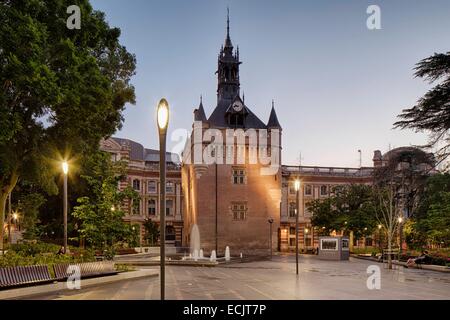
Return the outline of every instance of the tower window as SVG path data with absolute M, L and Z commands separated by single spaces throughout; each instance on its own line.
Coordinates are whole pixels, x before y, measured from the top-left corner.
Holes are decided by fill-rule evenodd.
M 243 126 L 244 124 L 244 115 L 242 114 L 231 114 L 229 118 L 229 124 L 233 126 Z
M 233 203 L 232 206 L 233 220 L 241 221 L 246 220 L 247 210 L 247 204 L 244 202 L 235 202 L 237 203 Z
M 244 184 L 245 182 L 245 169 L 241 168 L 233 168 L 232 177 L 233 175 L 233 184 Z

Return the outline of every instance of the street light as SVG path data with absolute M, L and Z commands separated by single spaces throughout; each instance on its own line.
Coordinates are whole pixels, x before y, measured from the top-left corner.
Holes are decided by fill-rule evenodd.
M 68 253 L 67 252 L 67 222 L 68 210 L 67 183 L 67 179 L 69 167 L 67 161 L 63 161 L 62 164 L 62 168 L 64 176 L 64 190 L 63 205 L 63 209 L 64 229 L 64 254 Z
M 270 259 L 272 259 L 272 225 L 274 221 L 274 219 L 269 217 L 268 222 L 270 226 L 269 231 L 270 232 L 269 237 L 270 255 Z
M 299 179 L 296 179 L 294 185 L 296 193 L 296 273 L 298 276 L 299 272 L 299 265 L 298 267 L 299 261 L 298 263 L 299 257 L 298 258 L 299 251 L 299 245 L 298 241 L 299 233 L 299 196 L 300 184 L 301 184 Z
M 402 252 L 402 243 L 403 241 L 402 237 L 403 229 L 402 231 L 403 224 L 402 226 L 403 219 L 404 218 L 400 216 L 399 218 L 398 216 L 399 230 L 399 256 Z
M 379 232 L 378 237 L 378 246 L 381 251 L 381 231 L 382 225 L 380 224 L 378 224 L 378 229 L 379 231 L 378 234 Z
M 160 225 L 160 293 L 161 300 L 164 300 L 165 296 L 165 213 L 166 173 L 166 138 L 169 119 L 169 105 L 166 99 L 163 98 L 159 101 L 157 109 L 157 122 L 159 135 L 160 151 Z

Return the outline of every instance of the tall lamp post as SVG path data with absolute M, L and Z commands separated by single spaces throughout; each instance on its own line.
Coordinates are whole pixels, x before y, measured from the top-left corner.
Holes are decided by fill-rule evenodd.
M 304 249 L 306 254 L 307 250 L 307 244 L 306 246 L 307 235 L 309 231 L 309 229 L 305 227 L 304 232 Z
M 381 252 L 381 230 L 382 226 L 380 223 L 378 226 L 378 246 Z
M 64 229 L 64 252 L 66 255 L 67 251 L 67 232 L 68 202 L 67 180 L 68 171 L 69 167 L 67 161 L 63 161 L 62 166 L 62 168 L 64 176 L 64 188 L 63 205 L 63 209 Z
M 399 255 L 401 255 L 402 251 L 402 245 L 403 239 L 402 240 L 403 229 L 402 231 L 403 225 L 402 226 L 403 220 L 403 218 L 401 217 L 398 218 L 399 228 Z
M 160 151 L 160 200 L 160 291 L 160 296 L 161 300 L 165 300 L 165 209 L 166 205 L 165 201 L 166 187 L 166 139 L 169 116 L 169 106 L 167 101 L 163 97 L 159 102 L 157 109 L 157 122 L 159 135 Z
M 272 247 L 272 225 L 274 221 L 274 219 L 273 218 L 269 218 L 268 220 L 269 226 L 270 224 L 269 233 L 270 231 L 269 238 L 270 255 L 270 259 L 272 260 L 272 254 L 273 256 Z
M 299 250 L 299 245 L 298 241 L 299 233 L 299 196 L 300 184 L 300 180 L 298 179 L 296 179 L 294 185 L 296 193 L 296 240 L 296 273 L 298 276 L 299 272 L 299 264 L 298 260 Z

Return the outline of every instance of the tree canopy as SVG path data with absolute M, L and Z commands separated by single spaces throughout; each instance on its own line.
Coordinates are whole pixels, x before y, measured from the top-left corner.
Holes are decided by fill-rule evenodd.
M 329 198 L 323 199 L 319 199 L 312 201 L 309 205 L 309 209 L 312 214 L 311 222 L 314 226 L 318 227 L 320 232 L 326 234 L 335 231 L 342 231 L 347 234 L 352 231 L 357 238 L 372 234 L 376 224 L 376 219 L 373 207 L 371 186 L 355 184 L 346 186 L 335 188 Z
M 421 99 L 419 99 L 416 105 L 403 111 L 399 116 L 400 120 L 395 123 L 393 127 L 405 129 L 408 128 L 417 131 L 426 131 L 431 133 L 430 140 L 428 147 L 439 145 L 439 149 L 437 153 L 441 161 L 447 158 L 450 154 L 450 56 L 450 52 L 445 53 L 437 53 L 420 61 L 415 68 L 415 76 L 423 78 L 432 84 L 437 81 L 441 81 L 426 93 Z
M 137 230 L 133 230 L 131 225 L 124 222 L 123 218 L 126 212 L 121 208 L 125 201 L 135 204 L 139 203 L 139 194 L 130 187 L 125 188 L 123 191 L 119 191 L 118 185 L 121 179 L 125 178 L 126 163 L 121 161 L 117 162 L 113 162 L 108 153 L 100 151 L 90 156 L 86 165 L 90 172 L 81 177 L 86 180 L 90 190 L 90 195 L 81 197 L 78 200 L 79 205 L 74 208 L 73 215 L 75 217 L 79 236 L 84 239 L 93 246 L 100 248 L 106 245 L 112 245 L 116 242 L 135 242 Z
M 76 154 L 78 158 L 97 150 L 101 139 L 112 134 L 120 127 L 123 120 L 122 112 L 126 103 L 135 103 L 134 87 L 129 82 L 135 71 L 135 58 L 119 41 L 120 29 L 109 27 L 102 12 L 93 10 L 88 0 L 76 1 L 81 10 L 82 29 L 67 29 L 66 22 L 68 15 L 66 10 L 74 1 L 64 0 L 41 1 L 37 0 L 16 0 L 0 2 L 0 81 L 1 85 L 0 104 L 0 195 L 0 231 L 3 232 L 5 205 L 8 194 L 13 190 L 20 178 L 39 184 L 49 193 L 56 193 L 55 171 L 60 171 L 59 160 Z M 4 242 L 0 240 L 0 248 Z

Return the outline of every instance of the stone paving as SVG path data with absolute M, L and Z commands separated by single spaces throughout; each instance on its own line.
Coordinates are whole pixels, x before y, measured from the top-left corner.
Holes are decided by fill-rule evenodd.
M 383 264 L 352 258 L 348 261 L 323 261 L 314 256 L 300 256 L 300 273 L 298 278 L 295 274 L 295 256 L 277 256 L 271 261 L 229 264 L 211 268 L 201 267 L 167 266 L 166 274 L 166 299 L 286 299 L 440 299 L 450 300 L 450 274 L 431 271 L 398 267 L 394 270 L 387 270 Z M 75 291 L 65 291 L 55 294 L 32 297 L 37 299 L 159 299 L 159 278 L 148 278 L 88 288 Z M 381 268 L 381 290 L 368 290 L 366 283 L 368 275 L 366 271 L 368 266 L 374 264 Z

